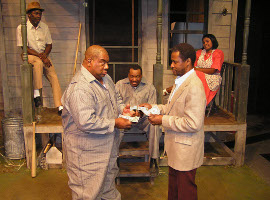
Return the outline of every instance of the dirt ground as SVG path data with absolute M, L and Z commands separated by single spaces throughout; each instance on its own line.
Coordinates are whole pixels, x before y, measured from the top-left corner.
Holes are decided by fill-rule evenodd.
M 68 178 L 65 169 L 53 169 L 45 170 L 38 168 L 37 173 L 37 177 L 33 178 L 31 176 L 31 171 L 24 165 L 25 160 L 4 160 L 1 155 L 0 162 L 0 199 L 9 200 L 46 200 L 50 199 L 55 200 L 64 200 L 71 199 L 71 192 L 68 186 Z M 198 186 L 198 194 L 200 200 L 244 200 L 248 199 L 265 200 L 270 199 L 270 186 L 260 177 L 252 171 L 249 167 L 245 166 L 238 168 L 231 166 L 203 166 L 198 169 L 196 181 Z M 160 174 L 155 178 L 154 185 L 151 185 L 148 179 L 138 178 L 134 179 L 121 179 L 121 183 L 117 187 L 121 194 L 123 200 L 162 200 L 167 199 L 168 169 L 167 167 L 160 167 Z M 1 148 L 1 153 L 3 152 L 3 148 Z
M 40 168 L 37 169 L 37 176 L 34 178 L 31 177 L 31 172 L 26 166 L 25 159 L 17 160 L 10 160 L 4 157 L 4 148 L 2 134 L 0 134 L 0 199 L 7 200 L 66 200 L 71 199 L 71 192 L 68 186 L 68 178 L 65 169 L 54 169 L 44 170 Z M 263 175 L 258 173 L 246 165 L 242 167 L 226 166 L 203 166 L 199 168 L 197 172 L 196 181 L 198 188 L 198 195 L 200 200 L 270 200 L 270 185 L 263 179 Z M 148 179 L 140 178 L 121 179 L 121 184 L 117 187 L 121 194 L 123 200 L 163 200 L 167 199 L 168 173 L 168 167 L 161 167 L 159 175 L 155 178 L 154 185 L 151 185 Z

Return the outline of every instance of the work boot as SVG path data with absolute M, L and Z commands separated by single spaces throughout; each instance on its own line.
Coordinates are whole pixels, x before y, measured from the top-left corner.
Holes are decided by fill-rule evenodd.
M 34 99 L 35 107 L 39 107 L 43 105 L 42 104 L 41 97 L 39 96 L 35 98 Z

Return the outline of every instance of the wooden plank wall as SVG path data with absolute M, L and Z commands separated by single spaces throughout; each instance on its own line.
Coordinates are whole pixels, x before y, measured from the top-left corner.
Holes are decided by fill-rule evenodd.
M 153 83 L 153 66 L 156 62 L 157 44 L 156 36 L 157 20 L 157 0 L 142 0 L 142 58 L 142 66 L 144 75 L 148 80 L 149 82 Z M 172 74 L 171 70 L 167 70 L 168 58 L 168 18 L 167 13 L 168 5 L 167 0 L 163 0 L 163 11 L 162 32 L 161 63 L 163 64 L 164 74 L 163 78 L 164 78 L 163 84 L 163 88 L 171 86 L 174 82 L 174 78 Z
M 79 24 L 82 17 L 82 11 L 84 11 L 81 7 L 81 1 L 69 0 L 40 0 L 41 7 L 45 9 L 42 17 L 42 21 L 48 24 L 52 36 L 53 44 L 53 48 L 50 56 L 56 69 L 56 70 L 62 90 L 64 91 L 72 77 L 75 58 L 76 48 L 79 29 Z M 2 14 L 3 30 L 4 35 L 5 51 L 6 51 L 7 75 L 8 85 L 10 93 L 9 100 L 11 108 L 16 110 L 21 108 L 21 92 L 20 66 L 22 62 L 20 55 L 22 50 L 16 46 L 16 28 L 21 23 L 20 12 L 20 0 L 1 0 Z M 43 94 L 44 106 L 49 107 L 54 107 L 53 98 L 50 83 L 43 77 Z M 86 48 L 81 45 L 78 53 L 77 68 L 80 68 L 80 64 L 82 60 L 81 54 L 81 50 Z M 26 4 L 32 1 L 26 0 Z M 85 42 L 81 39 L 81 43 Z
M 0 67 L 0 75 L 1 79 L 0 84 L 0 112 L 2 113 L 4 110 L 4 99 L 3 90 L 7 87 L 4 87 L 2 86 L 7 84 L 7 82 L 6 77 L 1 75 L 6 74 L 6 64 L 5 53 L 4 36 L 2 23 L 1 23 L 0 24 Z M 0 5 L 0 23 L 1 21 L 2 19 L 2 10 Z M 8 90 L 6 90 L 7 95 L 8 94 Z M 9 98 L 5 99 L 8 100 L 8 99 Z M 6 106 L 8 107 L 7 104 Z
M 208 33 L 211 33 L 215 35 L 219 43 L 219 47 L 218 48 L 222 50 L 224 53 L 224 60 L 228 62 L 234 62 L 234 52 L 235 44 L 236 26 L 237 18 L 238 0 L 209 0 Z M 222 16 L 222 10 L 226 8 L 228 12 L 226 16 Z
M 143 75 L 151 84 L 153 81 L 153 66 L 156 62 L 157 45 L 156 40 L 157 15 L 157 2 L 155 1 L 149 0 L 145 0 L 147 1 L 141 1 L 142 7 L 142 59 L 142 63 Z

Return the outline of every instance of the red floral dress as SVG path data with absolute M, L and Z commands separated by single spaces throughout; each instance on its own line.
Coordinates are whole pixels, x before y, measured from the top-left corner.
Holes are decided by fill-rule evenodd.
M 224 60 L 224 55 L 222 51 L 218 49 L 212 50 L 212 53 L 208 55 L 207 56 L 206 51 L 205 49 L 201 49 L 196 52 L 196 60 L 194 65 L 195 67 L 204 68 L 213 68 L 218 70 L 214 73 L 215 74 L 210 75 L 196 70 L 197 75 L 201 80 L 203 84 L 205 91 L 207 102 L 207 104 L 209 104 L 216 94 L 218 90 L 221 83 L 222 79 L 220 75 L 220 71 Z

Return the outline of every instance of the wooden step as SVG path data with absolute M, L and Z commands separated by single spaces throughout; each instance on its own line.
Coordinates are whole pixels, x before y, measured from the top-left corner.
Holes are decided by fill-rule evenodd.
M 119 177 L 150 177 L 150 166 L 149 162 L 132 162 L 124 163 L 126 162 L 121 162 L 119 167 L 120 169 Z
M 146 142 L 122 142 L 120 145 L 119 152 L 119 156 L 129 155 L 136 156 L 140 156 L 149 155 L 149 146 L 148 141 L 144 141 Z

